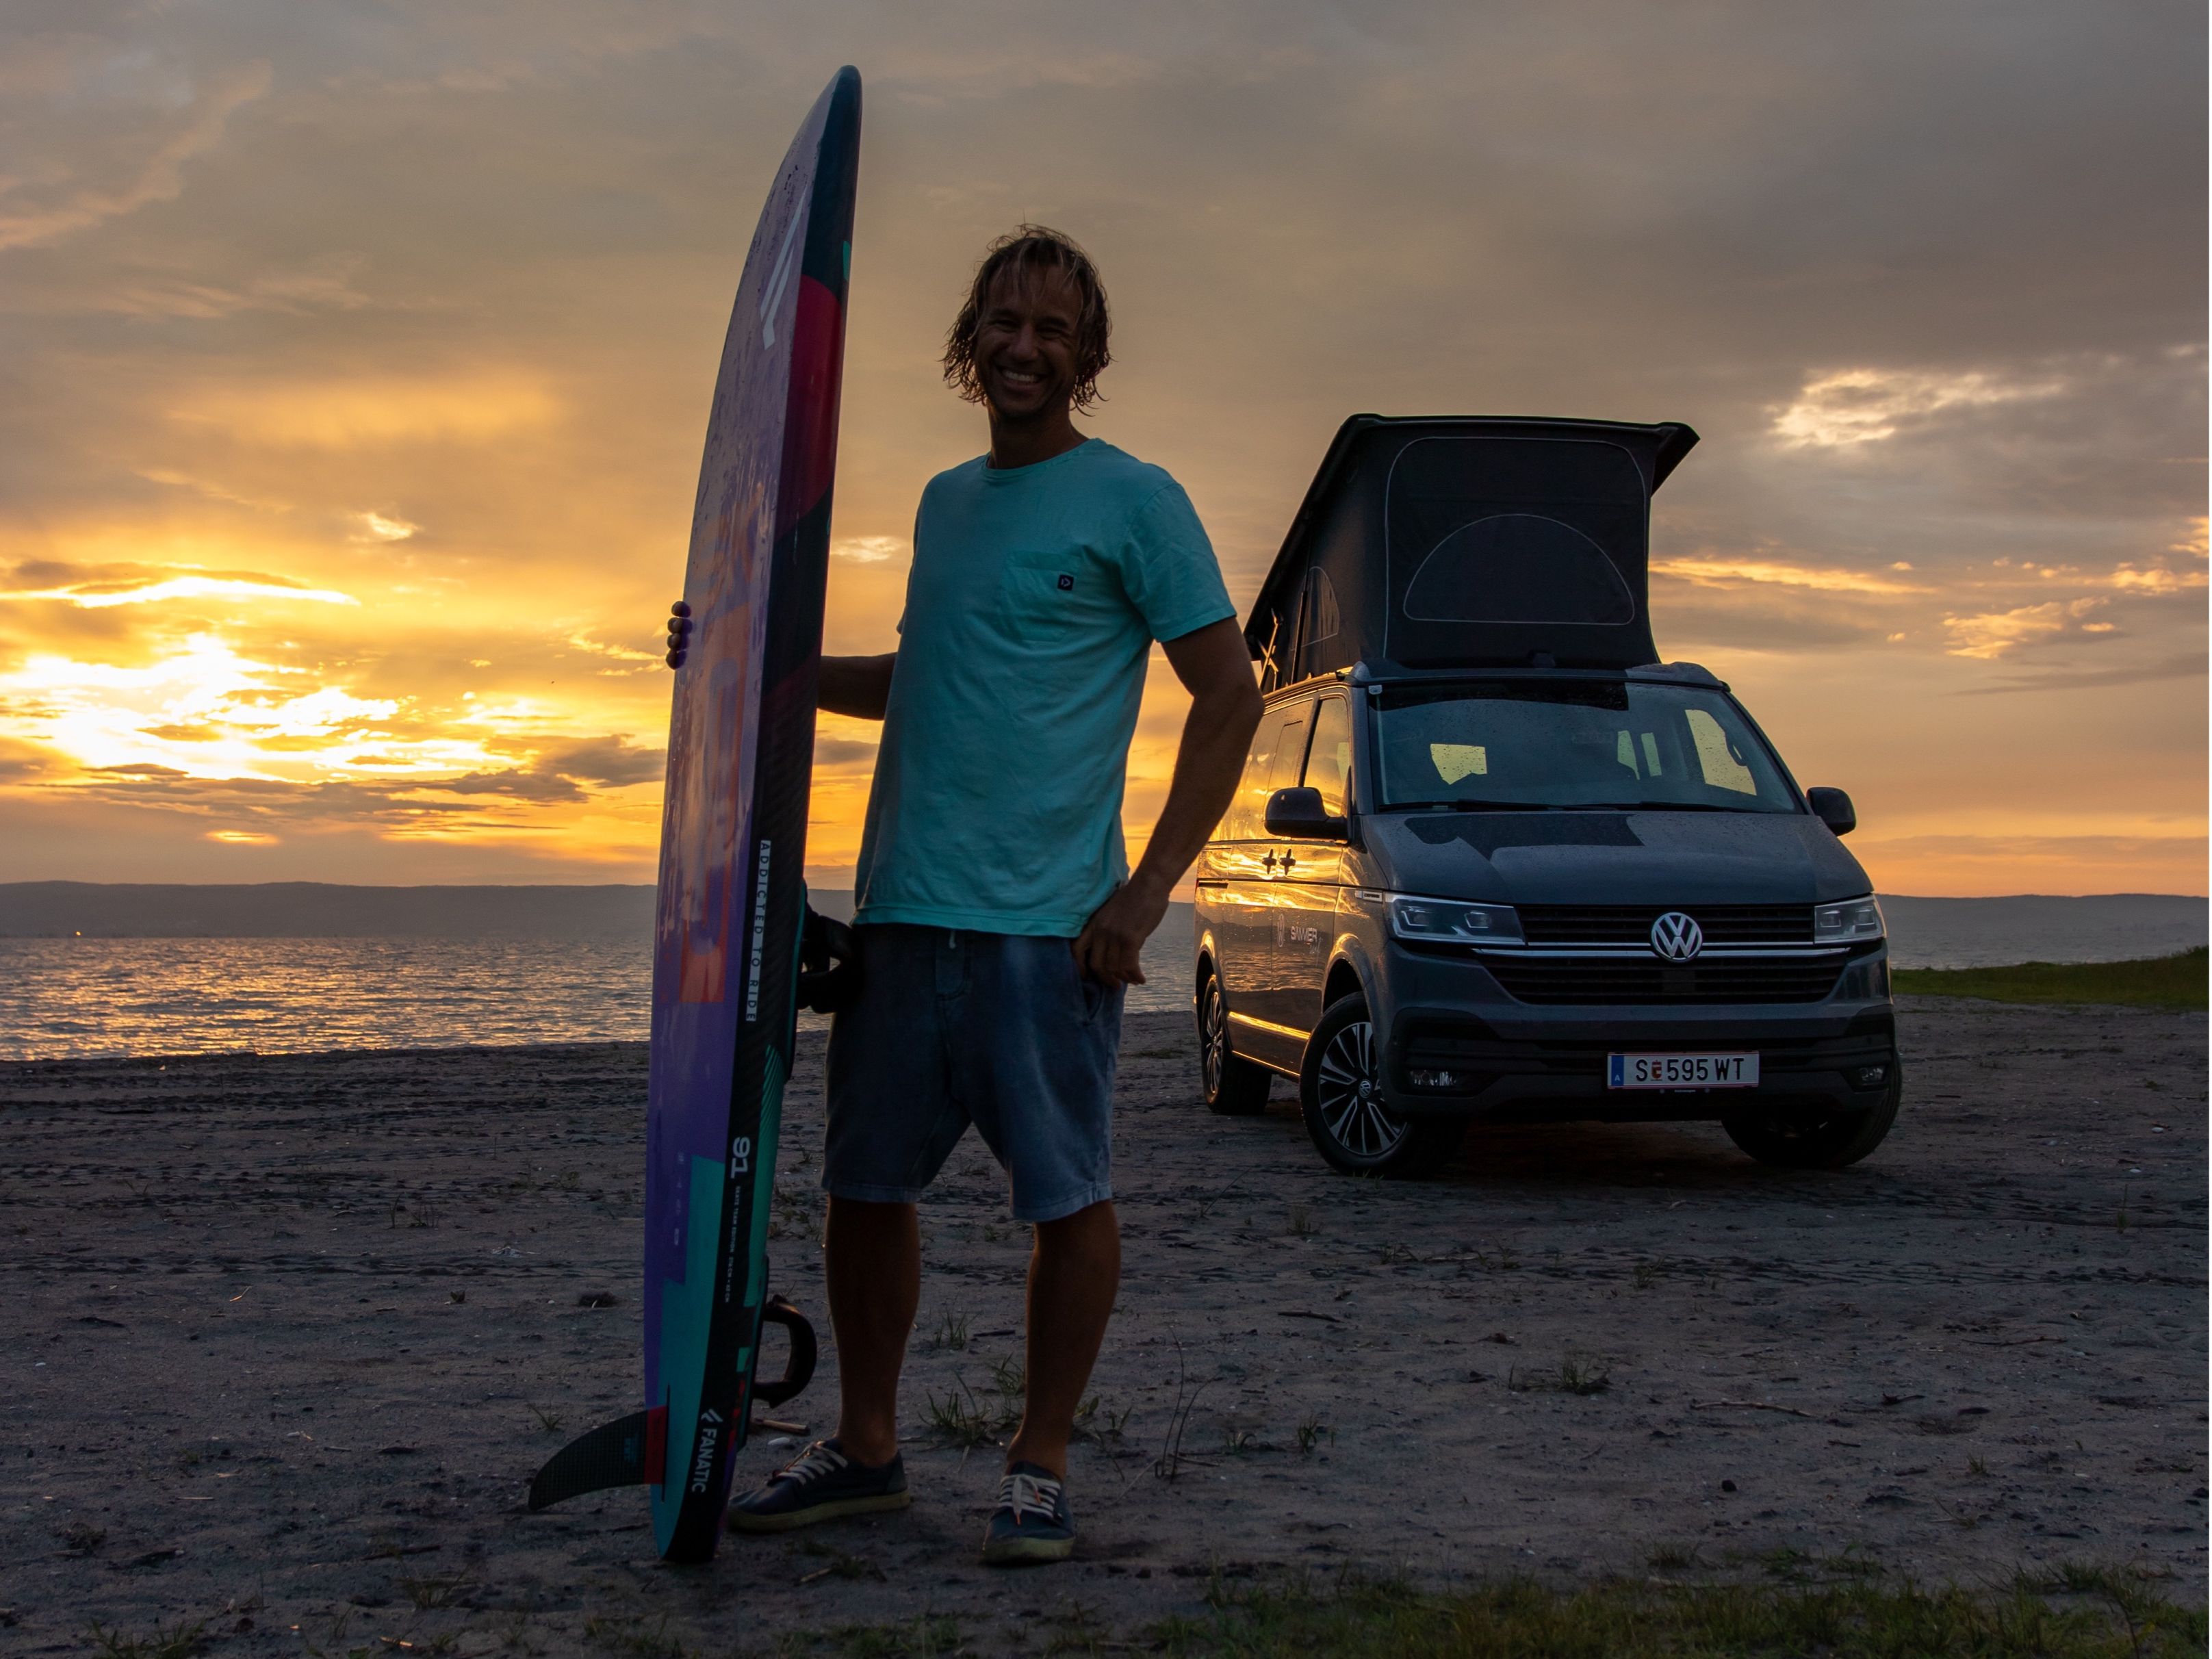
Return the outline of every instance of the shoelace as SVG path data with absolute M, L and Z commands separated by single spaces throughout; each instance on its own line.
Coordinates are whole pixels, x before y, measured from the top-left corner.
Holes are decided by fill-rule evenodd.
M 837 1473 L 850 1462 L 843 1455 L 823 1442 L 817 1442 L 777 1474 L 776 1480 L 802 1482 Z
M 1011 1509 L 1015 1523 L 1019 1526 L 1025 1516 L 1033 1515 L 1050 1523 L 1058 1520 L 1058 1501 L 1062 1484 L 1056 1480 L 1021 1473 L 1008 1473 L 1002 1480 L 1000 1497 L 1000 1507 Z

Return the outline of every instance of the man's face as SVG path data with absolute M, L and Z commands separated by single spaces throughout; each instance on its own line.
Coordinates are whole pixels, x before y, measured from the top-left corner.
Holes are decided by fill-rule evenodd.
M 1063 271 L 1002 270 L 994 279 L 978 320 L 974 350 L 977 377 L 991 410 L 1002 419 L 1020 422 L 1036 418 L 1069 403 L 1074 384 L 1077 331 L 1081 313 L 1080 292 Z

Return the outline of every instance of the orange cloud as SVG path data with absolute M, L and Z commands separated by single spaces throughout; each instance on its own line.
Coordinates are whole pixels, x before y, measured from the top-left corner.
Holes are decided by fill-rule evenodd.
M 1808 380 L 1794 401 L 1771 412 L 1771 431 L 1788 447 L 1837 448 L 1880 441 L 1893 437 L 1904 422 L 1954 408 L 1983 406 L 2050 397 L 2065 389 L 2062 380 L 2019 380 L 1985 372 L 1949 373 L 1896 369 L 1856 368 L 1828 373 Z
M 2002 611 L 1968 616 L 1946 616 L 1942 620 L 1952 638 L 1948 654 L 1991 661 L 2020 647 L 2046 642 L 2066 632 L 2071 623 L 2085 632 L 2110 632 L 2109 624 L 2082 623 L 2080 620 L 2104 604 L 2102 599 L 2086 598 L 2069 602 L 2052 601 Z
M 117 190 L 86 190 L 53 205 L 0 215 L 0 250 L 51 242 L 155 203 L 173 200 L 183 192 L 183 163 L 219 144 L 232 114 L 240 106 L 265 94 L 271 82 L 271 65 L 264 61 L 252 64 L 217 88 L 180 132 L 160 146 L 131 183 Z
M 1868 572 L 1847 568 L 1808 567 L 1777 560 L 1700 556 L 1652 559 L 1650 567 L 1654 574 L 1670 576 L 1703 586 L 1715 587 L 1751 584 L 1769 584 L 1829 592 L 1884 594 L 1923 593 L 1932 591 L 1928 586 Z M 1893 564 L 1893 569 L 1910 569 L 1909 564 Z
M 158 578 L 150 576 L 88 580 L 70 585 L 38 588 L 0 589 L 0 601 L 46 601 L 66 603 L 85 609 L 103 609 L 119 605 L 149 604 L 187 598 L 268 599 L 329 605 L 356 605 L 361 602 L 351 595 L 333 590 L 311 588 L 287 578 L 253 573 L 192 573 Z
M 173 419 L 211 427 L 242 441 L 272 448 L 344 450 L 437 441 L 480 443 L 523 429 L 545 427 L 558 419 L 564 407 L 544 378 L 521 370 L 490 369 L 445 376 L 372 375 L 316 382 L 283 382 L 207 390 L 172 409 Z

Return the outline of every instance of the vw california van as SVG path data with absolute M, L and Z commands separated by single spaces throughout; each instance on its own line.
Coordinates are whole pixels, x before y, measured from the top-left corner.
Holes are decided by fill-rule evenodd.
M 1801 787 L 1729 687 L 1697 665 L 1657 662 L 1645 599 L 1649 497 L 1697 439 L 1686 427 L 1555 420 L 1356 416 L 1338 433 L 1246 626 L 1267 702 L 1232 805 L 1199 862 L 1193 982 L 1206 1103 L 1228 1115 L 1261 1111 L 1275 1075 L 1295 1081 L 1307 1129 L 1322 1158 L 1345 1172 L 1419 1174 L 1455 1155 L 1472 1120 L 1717 1120 L 1748 1156 L 1777 1166 L 1840 1168 L 1868 1155 L 1894 1122 L 1901 1090 L 1883 916 L 1865 872 L 1840 841 L 1855 825 L 1843 791 Z

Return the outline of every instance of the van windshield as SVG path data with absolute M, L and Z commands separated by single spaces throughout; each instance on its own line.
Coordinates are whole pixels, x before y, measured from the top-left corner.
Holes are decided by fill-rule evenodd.
M 1592 679 L 1551 683 L 1508 682 L 1385 690 L 1376 718 L 1379 782 L 1382 809 L 1446 805 L 1469 810 L 1634 809 L 1795 812 L 1796 801 L 1769 751 L 1724 696 L 1707 689 Z

